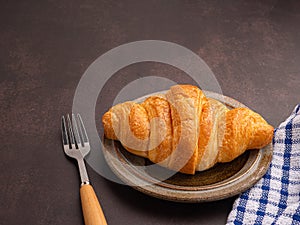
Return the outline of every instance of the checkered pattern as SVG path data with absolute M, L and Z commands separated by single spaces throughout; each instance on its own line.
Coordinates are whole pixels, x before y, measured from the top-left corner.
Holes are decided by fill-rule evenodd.
M 227 224 L 233 224 L 237 225 L 244 224 L 250 225 L 257 224 L 275 225 L 290 224 L 300 224 L 300 104 L 299 104 L 287 120 L 280 125 L 275 131 L 273 141 L 274 152 L 272 161 L 268 170 L 261 180 L 248 190 L 240 195 L 235 201 L 232 210 L 229 215 L 227 220 Z

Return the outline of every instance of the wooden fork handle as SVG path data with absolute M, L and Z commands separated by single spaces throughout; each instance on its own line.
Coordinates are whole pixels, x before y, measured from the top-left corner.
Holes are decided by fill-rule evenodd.
M 107 223 L 104 215 L 97 197 L 93 188 L 90 184 L 85 184 L 81 186 L 80 191 L 81 200 L 82 208 L 85 224 L 86 225 L 107 225 Z

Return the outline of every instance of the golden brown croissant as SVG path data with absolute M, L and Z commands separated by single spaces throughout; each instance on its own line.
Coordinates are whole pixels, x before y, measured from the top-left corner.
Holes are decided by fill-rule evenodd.
M 218 162 L 227 162 L 231 161 L 243 153 L 248 149 L 258 149 L 263 147 L 271 142 L 273 135 L 273 127 L 268 124 L 260 115 L 247 108 L 238 108 L 230 110 L 224 105 L 218 101 L 213 99 L 207 98 L 199 88 L 191 85 L 174 85 L 166 94 L 151 96 L 141 103 L 127 102 L 115 105 L 109 111 L 104 114 L 102 119 L 105 136 L 110 139 L 119 140 L 128 151 L 136 155 L 148 158 L 151 161 L 172 170 L 179 171 L 183 173 L 190 174 L 210 168 Z

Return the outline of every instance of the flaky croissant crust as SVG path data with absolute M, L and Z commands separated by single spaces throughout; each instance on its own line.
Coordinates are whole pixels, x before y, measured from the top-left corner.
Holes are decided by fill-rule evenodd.
M 157 95 L 149 97 L 143 102 L 139 104 L 134 102 L 125 102 L 114 106 L 102 116 L 102 121 L 106 138 L 120 141 L 126 150 L 134 154 L 144 157 L 169 169 L 188 174 L 193 174 L 197 171 L 207 170 L 219 162 L 227 162 L 231 161 L 242 154 L 248 149 L 258 149 L 263 147 L 270 143 L 272 139 L 274 129 L 258 114 L 247 108 L 238 108 L 230 110 L 224 105 L 218 101 L 213 99 L 207 98 L 199 88 L 191 85 L 175 85 L 164 95 Z

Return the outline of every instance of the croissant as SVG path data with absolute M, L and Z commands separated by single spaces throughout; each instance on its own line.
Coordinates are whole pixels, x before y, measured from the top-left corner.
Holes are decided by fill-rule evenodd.
M 119 140 L 126 150 L 136 155 L 144 157 L 155 163 L 172 170 L 187 174 L 195 174 L 196 171 L 202 171 L 211 168 L 217 163 L 229 162 L 241 155 L 248 149 L 258 149 L 263 147 L 270 143 L 272 139 L 274 129 L 258 114 L 247 108 L 237 108 L 230 110 L 223 104 L 216 100 L 206 97 L 198 87 L 190 85 L 174 85 L 164 94 L 151 96 L 141 103 L 136 103 L 130 101 L 115 105 L 103 115 L 102 120 L 104 130 L 104 134 L 108 139 Z

